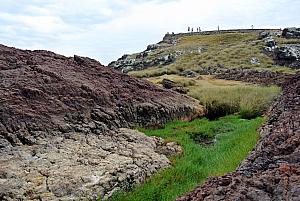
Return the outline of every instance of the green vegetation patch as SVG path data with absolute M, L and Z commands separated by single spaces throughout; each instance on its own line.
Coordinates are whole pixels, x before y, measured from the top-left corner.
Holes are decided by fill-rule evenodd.
M 110 201 L 170 201 L 183 194 L 193 189 L 204 181 L 208 176 L 219 176 L 236 169 L 239 164 L 249 153 L 253 148 L 259 138 L 257 130 L 265 120 L 260 117 L 249 120 L 243 119 L 235 115 L 230 115 L 211 122 L 205 118 L 199 119 L 189 122 L 181 122 L 177 121 L 166 124 L 164 128 L 158 129 L 139 129 L 149 136 L 156 136 L 161 137 L 169 141 L 176 141 L 183 147 L 184 151 L 183 155 L 171 158 L 173 165 L 172 167 L 159 172 L 149 179 L 142 185 L 134 188 L 130 193 L 118 192 Z M 213 140 L 214 143 L 210 146 L 202 142 L 208 139 Z

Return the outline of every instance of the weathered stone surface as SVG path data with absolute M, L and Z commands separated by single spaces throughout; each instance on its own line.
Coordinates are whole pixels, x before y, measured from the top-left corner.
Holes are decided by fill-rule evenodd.
M 270 36 L 270 32 L 268 31 L 263 31 L 259 33 L 259 35 L 258 39 L 262 39 L 266 38 Z
M 263 126 L 260 131 L 261 139 L 253 152 L 249 155 L 247 159 L 242 162 L 236 172 L 220 177 L 213 177 L 208 179 L 205 184 L 197 188 L 192 192 L 182 197 L 177 199 L 177 201 L 197 201 L 203 200 L 207 201 L 228 200 L 252 200 L 256 201 L 265 200 L 283 200 L 296 201 L 300 200 L 300 109 L 300 72 L 283 85 L 283 93 L 270 109 L 270 113 L 268 123 Z
M 113 192 L 119 189 L 129 190 L 136 184 L 143 182 L 145 178 L 150 176 L 158 170 L 170 166 L 170 162 L 165 155 L 171 156 L 182 152 L 181 148 L 175 143 L 165 143 L 162 139 L 154 137 L 147 137 L 142 133 L 128 129 L 121 129 L 100 135 L 92 134 L 86 134 L 75 132 L 65 133 L 58 136 L 51 136 L 46 139 L 39 139 L 35 145 L 31 146 L 20 146 L 14 147 L 9 150 L 2 150 L 0 160 L 0 196 L 1 200 L 29 199 L 52 200 L 70 200 L 106 198 L 110 196 Z
M 143 52 L 128 56 L 128 55 L 122 57 L 116 61 L 111 62 L 111 63 L 107 65 L 112 68 L 124 72 L 122 73 L 126 73 L 130 71 L 141 70 L 154 66 L 163 66 L 168 65 L 174 62 L 178 56 L 178 54 L 174 53 L 166 54 L 154 57 L 149 56 L 150 52 L 154 51 L 155 50 L 159 48 L 161 46 L 157 46 L 151 45 L 147 47 L 147 50 L 143 51 Z
M 260 62 L 258 58 L 254 57 L 250 59 L 250 63 L 253 65 L 260 65 Z
M 296 69 L 300 68 L 300 45 L 284 45 L 284 46 L 276 48 L 275 47 L 274 54 L 274 60 L 280 65 L 284 65 L 288 66 L 292 68 L 296 68 Z
M 191 78 L 199 76 L 199 74 L 194 71 L 190 70 L 186 70 L 182 72 L 181 71 L 180 76 L 182 76 L 186 77 Z
M 271 48 L 276 47 L 277 43 L 274 38 L 270 37 L 265 40 L 266 46 Z
M 147 137 L 137 132 L 120 128 L 124 127 L 147 126 L 159 126 L 170 120 L 175 119 L 189 120 L 203 114 L 203 110 L 198 102 L 184 95 L 157 87 L 148 82 L 136 79 L 124 74 L 105 67 L 95 60 L 78 56 L 68 58 L 48 51 L 25 51 L 0 45 L 0 195 L 0 200 L 59 200 L 95 199 L 98 194 L 106 198 L 113 192 L 119 189 L 128 189 L 133 185 L 142 181 L 156 171 L 169 165 L 169 161 L 164 154 L 180 152 L 180 148 L 176 145 L 163 143 L 160 139 Z
M 300 28 L 293 27 L 291 28 L 285 28 L 282 32 L 282 37 L 289 38 L 300 38 Z

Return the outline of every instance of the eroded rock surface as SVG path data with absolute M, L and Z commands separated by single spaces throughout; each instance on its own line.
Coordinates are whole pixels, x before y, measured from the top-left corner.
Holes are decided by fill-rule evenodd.
M 292 68 L 299 69 L 300 67 L 300 44 L 296 45 L 296 44 L 292 45 L 286 45 L 279 47 L 275 48 L 274 51 L 273 56 L 274 54 L 274 60 L 280 65 L 284 65 L 288 66 Z
M 121 188 L 126 189 L 137 183 L 141 182 L 148 176 L 160 169 L 170 165 L 166 155 L 180 151 L 177 145 L 165 143 L 160 139 L 146 137 L 139 133 L 121 128 L 129 128 L 137 126 L 158 126 L 172 119 L 188 120 L 203 115 L 203 110 L 197 101 L 178 93 L 155 86 L 148 82 L 136 79 L 111 69 L 105 67 L 95 60 L 78 56 L 66 57 L 47 51 L 25 51 L 0 45 L 0 195 L 0 200 L 28 200 L 32 199 L 51 200 L 64 200 L 95 199 L 98 194 L 103 197 L 109 196 L 112 192 Z
M 165 154 L 172 155 L 181 153 L 181 148 L 174 143 L 165 143 L 162 139 L 154 137 L 147 137 L 142 133 L 128 129 L 119 129 L 101 135 L 72 132 L 37 140 L 35 144 L 31 146 L 12 147 L 5 152 L 1 152 L 0 163 L 0 196 L 1 200 L 31 199 L 42 200 L 72 200 L 106 198 L 110 196 L 114 192 L 121 189 L 125 190 L 129 190 L 136 184 L 143 182 L 147 178 L 160 169 L 170 166 L 170 162 Z
M 286 38 L 300 38 L 300 28 L 292 27 L 290 28 L 285 28 L 282 32 L 282 36 Z
M 267 200 L 283 200 L 296 201 L 300 200 L 300 74 L 298 73 L 284 85 L 283 92 L 279 99 L 276 101 L 270 111 L 270 116 L 268 122 L 262 128 L 260 132 L 261 139 L 255 149 L 234 173 L 224 175 L 226 176 L 209 178 L 204 184 L 193 191 L 182 197 L 177 199 L 177 201 L 194 201 L 203 200 L 207 201 L 226 200 L 250 200 L 254 201 Z

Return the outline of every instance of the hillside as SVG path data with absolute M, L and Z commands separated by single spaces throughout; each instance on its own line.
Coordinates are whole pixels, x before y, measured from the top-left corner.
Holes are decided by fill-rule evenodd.
M 292 37 L 288 37 L 282 36 L 282 30 L 253 30 L 235 30 L 215 31 L 191 33 L 179 34 L 169 34 L 165 35 L 162 41 L 156 44 L 149 45 L 145 51 L 130 55 L 125 55 L 116 61 L 111 62 L 109 66 L 116 69 L 121 70 L 137 77 L 152 77 L 164 74 L 183 74 L 188 71 L 192 71 L 202 74 L 207 74 L 207 68 L 225 69 L 238 68 L 263 71 L 286 72 L 293 72 L 300 67 L 299 63 L 292 62 L 300 59 L 299 48 L 300 40 L 298 36 Z
M 169 143 L 160 138 L 147 137 L 143 134 L 129 129 L 136 126 L 157 127 L 173 119 L 189 120 L 203 115 L 203 109 L 197 101 L 181 94 L 160 88 L 146 81 L 136 79 L 124 74 L 105 67 L 95 60 L 78 56 L 67 57 L 43 50 L 33 51 L 21 50 L 0 45 L 0 167 L 0 200 L 52 200 L 93 199 L 107 197 L 116 190 L 129 188 L 134 184 L 139 183 L 160 169 L 170 166 L 170 162 L 164 153 L 171 154 L 181 153 L 180 147 L 173 143 Z

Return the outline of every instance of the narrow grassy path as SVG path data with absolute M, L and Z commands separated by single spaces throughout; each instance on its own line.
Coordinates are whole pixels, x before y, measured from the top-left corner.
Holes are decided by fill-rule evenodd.
M 183 194 L 191 190 L 201 183 L 209 176 L 223 175 L 225 173 L 235 170 L 241 160 L 243 160 L 253 148 L 259 138 L 257 130 L 265 120 L 260 117 L 255 119 L 249 120 L 242 119 L 238 116 L 230 115 L 214 121 L 210 121 L 204 118 L 195 120 L 191 122 L 171 122 L 161 129 L 140 129 L 149 136 L 158 136 L 171 141 L 175 141 L 182 145 L 184 149 L 184 156 L 178 156 L 171 159 L 174 167 L 161 171 L 146 181 L 144 185 L 136 187 L 132 192 L 126 193 L 119 193 L 109 200 L 114 201 L 170 201 Z M 205 145 L 198 142 L 202 139 L 205 141 L 211 140 L 215 142 L 213 145 Z

